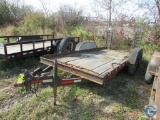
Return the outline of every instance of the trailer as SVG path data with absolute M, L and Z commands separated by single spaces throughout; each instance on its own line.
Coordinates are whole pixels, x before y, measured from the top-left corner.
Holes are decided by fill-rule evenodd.
M 71 38 L 72 37 L 58 38 L 54 38 L 54 35 L 26 35 L 24 36 L 0 36 L 0 38 L 2 38 L 6 40 L 8 42 L 4 44 L 2 43 L 0 43 L 0 58 L 8 59 L 11 58 L 17 58 L 28 57 L 39 56 L 47 54 L 52 54 L 63 51 L 62 48 L 66 48 L 65 46 L 71 47 L 68 49 L 72 49 L 69 51 L 73 51 L 75 47 L 76 44 L 80 42 L 80 41 L 79 37 L 75 37 Z M 15 38 L 17 39 L 13 42 L 11 42 L 11 39 Z M 63 41 L 62 43 L 60 42 Z M 67 44 L 68 43 L 70 44 Z
M 47 84 L 51 85 L 54 89 L 54 102 L 55 106 L 56 104 L 57 87 L 60 86 L 78 83 L 88 82 L 93 82 L 103 86 L 105 85 L 107 80 L 116 75 L 119 71 L 125 67 L 127 67 L 128 73 L 132 76 L 136 71 L 140 64 L 142 59 L 142 55 L 143 51 L 139 48 L 135 48 L 130 51 L 120 50 L 113 50 L 105 48 L 93 48 L 95 49 L 84 50 L 58 54 L 50 55 L 49 54 L 42 57 L 40 57 L 40 62 L 48 66 L 43 70 L 39 68 L 37 69 L 33 72 L 29 72 L 28 70 L 24 70 L 20 78 L 19 76 L 19 80 L 14 86 L 16 87 L 25 86 L 27 90 L 31 90 L 36 92 L 38 90 L 32 88 L 32 85 L 37 85 L 40 83 Z M 57 75 L 58 69 L 60 69 L 76 76 L 78 77 L 66 79 L 61 78 Z M 53 68 L 53 75 L 48 74 Z M 38 87 L 33 87 L 36 88 Z

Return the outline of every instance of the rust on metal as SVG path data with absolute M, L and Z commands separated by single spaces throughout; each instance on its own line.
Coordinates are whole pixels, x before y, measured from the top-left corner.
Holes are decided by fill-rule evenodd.
M 159 69 L 156 75 L 158 76 L 155 76 L 154 81 L 152 86 L 150 98 L 149 105 L 154 105 L 155 106 L 157 110 L 156 111 L 156 115 L 151 119 L 154 120 L 160 120 L 160 66 Z

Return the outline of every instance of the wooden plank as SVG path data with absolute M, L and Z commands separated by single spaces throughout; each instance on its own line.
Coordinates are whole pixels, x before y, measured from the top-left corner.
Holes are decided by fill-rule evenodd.
M 101 74 L 106 71 L 110 69 L 112 64 L 113 63 L 117 63 L 121 64 L 122 61 L 128 57 L 129 53 L 127 52 L 123 52 L 122 50 L 122 53 L 117 51 L 111 50 L 101 50 L 101 51 L 89 53 L 85 53 L 77 55 L 70 55 L 66 57 L 62 58 L 59 58 L 58 61 L 59 61 L 63 63 L 63 61 L 66 65 L 68 65 L 66 64 L 71 65 L 75 68 L 77 67 L 78 68 L 83 68 L 89 71 L 92 71 L 98 73 L 96 74 Z
M 99 53 L 95 52 L 93 53 L 95 54 L 91 53 L 93 54 L 89 53 L 77 54 L 72 54 L 65 57 L 59 58 L 55 58 L 62 62 L 66 62 L 64 63 L 77 60 L 90 57 L 93 57 L 94 54 L 94 56 Z
M 58 59 L 59 61 L 65 63 L 77 60 L 85 58 L 83 57 L 64 57 L 66 58 L 62 58 Z
M 108 58 L 108 59 L 102 61 L 97 58 L 91 57 L 87 57 L 85 58 L 79 59 L 72 61 L 67 62 L 67 64 L 73 65 L 79 67 L 79 68 L 83 68 L 87 69 L 91 71 L 96 68 L 108 63 L 109 62 L 113 60 L 113 59 Z
M 111 72 L 111 71 L 119 66 L 118 64 L 115 64 L 114 67 L 108 67 L 111 68 L 101 73 L 101 75 L 105 76 L 107 74 Z M 121 65 L 127 61 L 129 59 L 123 59 L 125 60 L 121 61 L 120 65 L 121 63 Z
M 104 64 L 104 65 L 92 70 L 94 72 L 101 74 L 108 71 L 109 69 L 113 68 L 112 65 L 114 63 L 118 63 L 113 65 L 115 67 L 120 65 L 121 63 L 122 65 L 123 60 L 113 60 L 111 61 L 106 64 Z

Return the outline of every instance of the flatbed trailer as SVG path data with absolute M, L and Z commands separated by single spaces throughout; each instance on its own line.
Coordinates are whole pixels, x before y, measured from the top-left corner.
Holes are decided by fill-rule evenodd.
M 0 58 L 8 59 L 11 58 L 18 58 L 25 57 L 38 56 L 48 54 L 53 54 L 57 52 L 57 48 L 60 43 L 64 38 L 54 38 L 54 35 L 29 35 L 25 36 L 0 36 L 0 38 L 5 38 L 7 41 L 8 42 L 4 44 L 0 43 Z M 39 36 L 43 38 L 40 40 L 32 40 L 28 39 L 27 41 L 23 41 L 15 42 L 11 43 L 10 40 L 11 38 L 28 37 L 33 37 L 35 36 Z M 80 42 L 79 37 L 74 37 L 76 44 Z M 50 38 L 51 37 L 53 38 Z
M 57 60 L 58 66 L 58 68 L 64 71 L 75 75 L 80 77 L 91 81 L 97 83 L 101 85 L 103 85 L 108 78 L 113 75 L 114 75 L 125 66 L 128 64 L 128 59 L 130 54 L 131 53 L 126 51 L 120 50 L 112 50 L 101 48 L 102 49 L 86 50 L 88 51 L 78 52 L 74 52 L 68 55 L 64 54 L 51 56 L 52 55 L 46 55 L 40 58 L 40 62 L 47 65 L 51 66 L 53 65 L 55 60 Z
M 105 85 L 106 81 L 110 78 L 116 75 L 119 71 L 125 67 L 129 68 L 128 69 L 128 73 L 132 75 L 134 74 L 138 67 L 141 61 L 143 50 L 139 48 L 135 48 L 131 51 L 118 50 L 114 50 L 103 48 L 97 48 L 93 49 L 80 51 L 76 51 L 68 53 L 64 53 L 51 55 L 46 55 L 42 57 L 40 57 L 40 62 L 48 66 L 45 69 L 41 70 L 42 69 L 38 68 L 33 72 L 32 73 L 26 70 L 24 70 L 24 74 L 23 81 L 18 82 L 13 86 L 18 87 L 25 86 L 27 90 L 32 88 L 32 85 L 36 86 L 35 85 L 40 83 L 47 84 L 51 85 L 54 89 L 54 103 L 56 106 L 56 103 L 57 87 L 60 86 L 78 83 L 86 82 L 90 81 L 96 83 L 100 85 Z M 60 69 L 67 72 L 77 76 L 76 78 L 62 79 L 58 76 L 58 69 Z M 49 75 L 49 70 L 50 72 L 53 68 L 53 75 Z

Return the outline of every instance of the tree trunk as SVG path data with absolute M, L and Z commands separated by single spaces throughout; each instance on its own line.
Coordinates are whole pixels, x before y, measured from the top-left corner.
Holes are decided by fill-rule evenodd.
M 160 20 L 160 1 L 159 0 L 155 0 L 158 11 L 159 18 Z M 158 21 L 159 21 L 159 20 L 158 19 Z
M 109 26 L 110 28 L 112 23 L 111 22 L 111 16 L 112 12 L 111 14 L 112 6 L 112 0 L 110 0 L 109 7 Z

